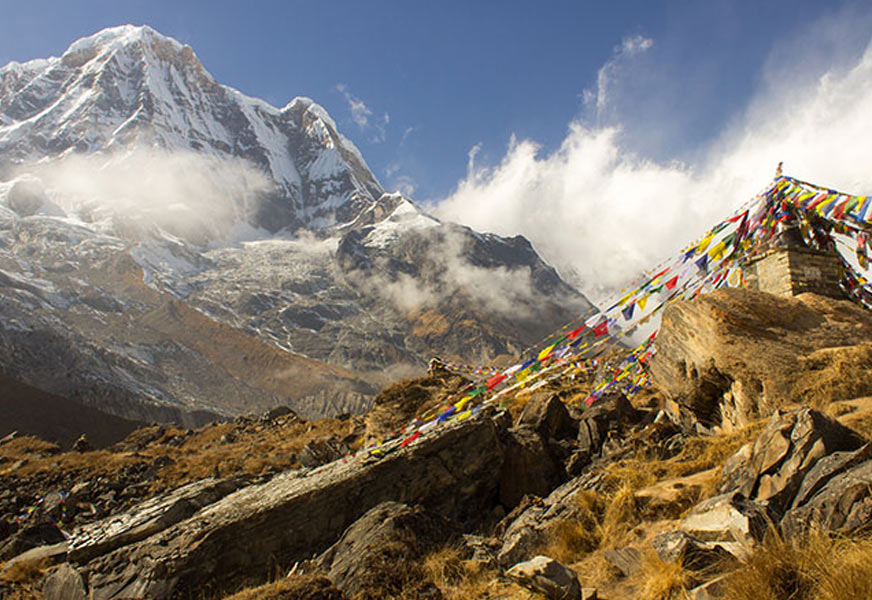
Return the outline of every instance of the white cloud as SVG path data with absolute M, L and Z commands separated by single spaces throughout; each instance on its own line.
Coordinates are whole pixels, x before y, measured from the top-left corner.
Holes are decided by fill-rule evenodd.
M 145 234 L 152 225 L 195 242 L 204 243 L 225 239 L 235 224 L 244 222 L 254 214 L 261 199 L 272 190 L 272 184 L 265 173 L 246 161 L 205 156 L 191 151 L 168 151 L 156 149 L 138 149 L 119 154 L 69 155 L 56 160 L 19 166 L 15 174 L 30 174 L 40 179 L 54 201 L 68 212 L 89 221 L 108 220 L 132 234 L 134 228 Z
M 405 143 L 409 137 L 415 130 L 416 129 L 412 126 L 408 126 L 404 131 L 398 147 L 402 147 Z
M 407 175 L 399 175 L 394 180 L 393 185 L 400 193 L 407 197 L 412 197 L 417 187 L 417 186 L 413 178 Z
M 363 100 L 353 95 L 349 90 L 346 84 L 341 83 L 336 85 L 336 90 L 343 94 L 348 105 L 352 119 L 361 131 L 375 131 L 370 142 L 377 143 L 385 142 L 387 126 L 390 122 L 390 114 L 386 111 L 381 118 L 371 119 L 374 113 L 366 104 Z
M 631 55 L 646 51 L 654 45 L 654 39 L 640 35 L 624 38 L 621 45 L 621 51 L 626 55 Z
M 403 166 L 400 161 L 395 161 L 388 164 L 385 169 L 385 175 L 387 179 L 389 188 L 397 191 L 407 197 L 411 197 L 414 193 L 417 186 L 414 180 L 411 176 L 401 173 Z
M 583 98 L 586 105 L 594 110 L 597 122 L 601 123 L 609 117 L 607 110 L 610 106 L 612 87 L 615 80 L 621 77 L 629 61 L 653 47 L 655 40 L 639 35 L 629 37 L 625 37 L 620 45 L 615 47 L 612 58 L 608 61 L 598 70 L 596 86 L 595 90 L 585 89 L 583 93 Z
M 779 161 L 784 161 L 786 174 L 854 193 L 872 193 L 872 48 L 870 44 L 861 55 L 832 57 L 815 62 L 801 52 L 785 53 L 792 61 L 777 60 L 766 69 L 767 77 L 746 110 L 718 136 L 691 163 L 655 161 L 638 154 L 626 146 L 619 123 L 588 125 L 579 120 L 572 122 L 560 148 L 545 154 L 533 140 L 513 140 L 500 164 L 488 167 L 475 166 L 478 144 L 470 150 L 468 174 L 453 195 L 439 203 L 436 215 L 504 235 L 525 234 L 552 265 L 596 300 L 672 254 L 741 205 L 769 182 Z M 654 43 L 644 38 L 625 40 L 615 58 L 600 71 L 598 91 L 587 94 L 600 114 L 608 109 L 609 88 L 617 83 L 613 60 L 620 58 L 622 69 L 629 65 L 627 56 L 641 54 Z M 809 64 L 821 65 L 809 74 Z
M 349 107 L 351 113 L 352 119 L 362 130 L 366 128 L 369 123 L 369 118 L 373 114 L 371 109 L 360 99 L 352 95 L 345 84 L 339 83 L 335 88 L 342 93 Z

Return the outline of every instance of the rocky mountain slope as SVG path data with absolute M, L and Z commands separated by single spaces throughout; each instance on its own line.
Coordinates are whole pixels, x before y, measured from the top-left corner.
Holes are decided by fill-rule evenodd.
M 521 389 L 465 419 L 458 418 L 364 452 L 360 445 L 407 421 L 408 415 L 454 397 L 466 382 L 443 371 L 393 385 L 380 394 L 369 417 L 306 423 L 286 410 L 189 431 L 159 428 L 144 429 L 104 452 L 67 453 L 28 437 L 0 442 L 0 476 L 9 492 L 0 496 L 0 510 L 14 516 L 0 541 L 2 592 L 17 598 L 189 597 L 249 599 L 502 598 L 737 599 L 753 597 L 840 600 L 868 597 L 872 584 L 869 527 L 872 522 L 872 401 L 822 385 L 790 399 L 777 395 L 780 388 L 765 386 L 746 424 L 713 425 L 710 411 L 696 413 L 692 386 L 675 392 L 674 369 L 661 369 L 654 388 L 629 399 L 612 392 L 588 409 L 583 402 L 595 382 L 586 370 L 573 367 L 537 386 Z M 871 318 L 849 302 L 811 295 L 783 298 L 742 290 L 724 290 L 667 308 L 662 333 L 671 351 L 654 359 L 668 364 L 681 358 L 679 340 L 689 347 L 686 364 L 703 364 L 707 354 L 723 378 L 739 381 L 753 366 L 720 360 L 726 340 L 764 367 L 763 348 L 789 334 L 794 322 L 778 325 L 772 315 L 801 313 L 822 330 L 832 327 L 861 331 Z M 783 346 L 771 365 L 775 369 L 791 351 L 797 364 L 821 353 L 820 335 Z M 816 369 L 818 380 L 842 378 L 844 390 L 866 376 L 831 362 Z M 728 386 L 707 399 L 728 410 L 732 401 Z M 859 334 L 840 353 L 863 347 L 868 339 Z M 687 342 L 690 319 L 706 336 Z
M 122 26 L 75 42 L 59 57 L 10 64 L 0 69 L 0 284 L 5 301 L 0 312 L 0 363 L 4 373 L 36 387 L 131 418 L 201 424 L 213 418 L 285 404 L 308 416 L 362 411 L 391 374 L 420 369 L 433 354 L 470 362 L 490 362 L 514 354 L 591 306 L 582 295 L 562 281 L 524 238 L 504 238 L 436 220 L 400 194 L 387 194 L 360 154 L 322 107 L 307 98 L 296 98 L 280 109 L 216 82 L 190 48 L 147 27 Z

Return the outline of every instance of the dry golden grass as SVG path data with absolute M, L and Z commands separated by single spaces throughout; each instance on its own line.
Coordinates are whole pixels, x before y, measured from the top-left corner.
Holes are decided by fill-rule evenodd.
M 676 562 L 665 562 L 659 558 L 655 552 L 651 551 L 643 554 L 643 566 L 641 576 L 643 581 L 638 600 L 682 600 L 687 598 L 687 589 L 693 586 L 695 582 L 691 574 Z
M 825 412 L 829 415 L 837 419 L 844 425 L 856 431 L 867 439 L 872 439 L 872 397 L 867 396 L 845 401 L 835 402 L 825 408 Z
M 757 600 L 856 600 L 872 598 L 872 538 L 849 539 L 836 537 L 819 531 L 814 531 L 800 538 L 785 539 L 774 533 L 770 534 L 764 542 L 749 558 L 746 565 L 728 579 L 725 600 L 744 600 L 750 598 Z
M 799 403 L 821 409 L 833 402 L 851 399 L 872 394 L 872 343 L 868 342 L 857 345 L 821 349 L 800 360 L 804 368 L 798 372 L 793 391 L 793 396 Z
M 5 600 L 38 600 L 41 598 L 36 593 L 29 589 L 14 588 L 8 590 L 0 587 L 0 596 Z
M 225 600 L 344 600 L 345 596 L 338 590 L 332 586 L 331 582 L 326 578 L 312 575 L 293 575 L 278 580 L 272 583 L 244 590 L 230 596 L 225 597 Z
M 46 558 L 40 560 L 28 561 L 22 560 L 14 563 L 0 570 L 0 576 L 4 580 L 16 584 L 29 584 L 34 582 L 41 577 L 50 565 L 50 561 Z
M 601 524 L 601 540 L 600 547 L 606 549 L 616 547 L 621 544 L 627 534 L 640 520 L 634 494 L 637 488 L 631 482 L 627 482 L 616 491 L 608 500 Z
M 675 510 L 657 517 L 677 518 L 696 502 L 713 494 L 718 483 L 719 467 L 744 444 L 756 437 L 766 424 L 764 420 L 736 432 L 688 439 L 680 453 L 669 459 L 653 459 L 642 454 L 608 464 L 603 470 L 603 479 L 600 485 L 601 493 L 583 492 L 577 496 L 578 510 L 573 518 L 555 523 L 549 531 L 548 540 L 540 552 L 568 564 L 576 563 L 599 551 L 627 545 L 632 530 L 652 515 L 646 513 L 636 500 L 636 492 L 657 482 L 710 471 L 697 485 L 687 491 L 688 497 L 678 496 Z
M 192 432 L 174 426 L 150 427 L 134 432 L 119 444 L 108 449 L 81 453 L 74 451 L 58 453 L 55 446 L 31 437 L 17 438 L 0 446 L 0 474 L 13 474 L 17 477 L 51 477 L 61 473 L 73 474 L 79 479 L 113 475 L 128 466 L 150 464 L 162 456 L 171 460 L 156 472 L 152 484 L 152 491 L 157 492 L 209 476 L 252 475 L 288 470 L 299 466 L 297 456 L 309 441 L 334 436 L 341 441 L 362 427 L 357 419 L 325 419 L 313 422 L 298 421 L 290 417 L 280 417 L 275 425 L 262 427 L 257 422 L 247 425 L 224 423 L 204 427 Z M 13 473 L 11 468 L 24 461 Z
M 460 550 L 453 546 L 448 546 L 425 557 L 423 564 L 423 570 L 429 580 L 433 582 L 440 591 L 444 600 L 462 600 L 485 597 L 495 584 L 495 579 L 498 574 L 496 570 L 487 568 L 478 563 L 467 560 L 462 560 Z

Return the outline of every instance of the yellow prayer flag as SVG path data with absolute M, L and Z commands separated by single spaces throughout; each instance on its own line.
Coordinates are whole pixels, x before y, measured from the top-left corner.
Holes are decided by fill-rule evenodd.
M 726 246 L 722 240 L 712 248 L 709 252 L 709 258 L 714 261 L 719 260 L 722 258 L 726 250 Z
M 715 235 L 714 232 L 703 239 L 697 247 L 696 250 L 697 253 L 701 253 L 706 250 L 711 242 Z
M 544 349 L 540 352 L 537 358 L 537 360 L 541 361 L 545 359 L 551 352 L 556 344 L 552 344 Z

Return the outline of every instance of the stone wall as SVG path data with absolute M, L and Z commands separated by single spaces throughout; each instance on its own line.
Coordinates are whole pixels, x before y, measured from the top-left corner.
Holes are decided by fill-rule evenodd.
M 842 275 L 842 268 L 838 255 L 806 249 L 789 248 L 774 248 L 744 265 L 743 272 L 749 288 L 784 296 L 793 296 L 807 292 L 838 298 L 844 297 L 844 293 L 839 285 Z

